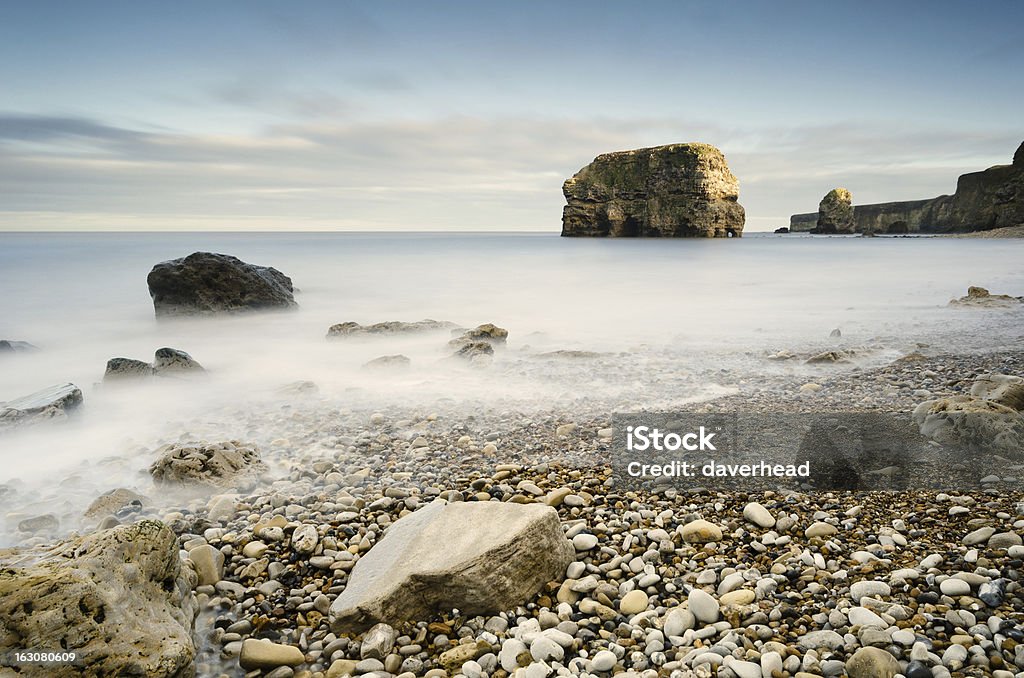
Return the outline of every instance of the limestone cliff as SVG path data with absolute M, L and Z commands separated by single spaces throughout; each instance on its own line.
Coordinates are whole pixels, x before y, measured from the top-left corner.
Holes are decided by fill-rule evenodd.
M 562 236 L 661 237 L 741 237 L 745 218 L 743 207 L 738 204 L 738 180 L 730 171 L 722 153 L 715 147 L 700 143 L 687 143 L 602 154 L 564 183 L 563 192 L 568 205 L 564 206 Z
M 1014 154 L 1012 165 L 998 165 L 983 171 L 965 174 L 958 177 L 956 193 L 929 199 L 853 206 L 854 231 L 864 233 L 941 233 L 982 231 L 1024 224 L 1024 142 Z M 792 215 L 790 231 L 811 231 L 817 223 L 818 213 Z

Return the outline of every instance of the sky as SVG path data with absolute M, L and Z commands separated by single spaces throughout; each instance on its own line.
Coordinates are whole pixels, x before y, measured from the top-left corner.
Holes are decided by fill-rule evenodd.
M 958 174 L 1008 162 L 1024 137 L 1024 3 L 1018 2 L 594 2 L 261 2 L 94 2 L 36 0 L 0 4 L 0 230 L 560 230 L 563 181 L 602 152 L 697 140 L 719 146 L 737 178 L 750 232 L 786 225 L 790 214 L 814 211 L 822 196 L 835 185 L 850 188 L 856 203 L 925 198 L 954 191 Z

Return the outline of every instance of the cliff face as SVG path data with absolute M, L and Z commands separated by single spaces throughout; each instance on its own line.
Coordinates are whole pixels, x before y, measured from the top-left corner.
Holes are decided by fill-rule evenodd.
M 995 166 L 983 171 L 965 174 L 958 178 L 956 193 L 931 199 L 855 206 L 853 215 L 855 232 L 894 233 L 939 233 L 987 230 L 1024 224 L 1024 142 L 1015 153 L 1012 165 Z M 818 217 L 817 213 L 792 215 L 790 222 L 790 231 L 808 231 L 814 228 Z
M 707 144 L 689 143 L 602 154 L 564 183 L 563 190 L 567 203 L 563 210 L 562 236 L 623 237 L 725 237 L 742 235 L 745 217 L 743 208 L 738 203 L 738 180 L 729 170 L 724 157 L 718 149 Z

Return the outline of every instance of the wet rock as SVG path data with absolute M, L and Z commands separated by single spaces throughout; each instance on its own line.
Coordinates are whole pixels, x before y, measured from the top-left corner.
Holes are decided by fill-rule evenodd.
M 184 486 L 232 487 L 243 482 L 250 481 L 267 470 L 255 446 L 237 441 L 226 441 L 217 443 L 173 444 L 165 445 L 158 450 L 158 459 L 149 468 L 156 484 Z
M 197 252 L 183 258 L 163 262 L 154 266 L 146 279 L 157 316 L 202 315 L 250 311 L 290 309 L 296 306 L 291 279 L 276 269 L 250 264 L 228 255 L 205 252 Z
M 117 527 L 45 548 L 3 554 L 0 572 L 0 651 L 31 648 L 74 651 L 81 662 L 74 668 L 81 675 L 126 675 L 162 678 L 190 675 L 196 652 L 192 632 L 198 608 L 192 590 L 196 579 L 188 568 L 181 568 L 175 534 L 166 526 L 156 521 L 143 521 L 133 525 Z
M 338 339 L 354 337 L 403 335 L 436 331 L 449 330 L 456 327 L 454 323 L 446 321 L 438 321 L 430 319 L 426 319 L 419 321 L 412 322 L 394 321 L 389 321 L 368 325 L 363 325 L 356 322 L 345 322 L 332 325 L 328 330 L 327 339 Z
M 59 385 L 52 386 L 23 397 L 0 404 L 0 429 L 24 425 L 31 425 L 57 419 L 63 419 L 80 407 L 83 401 L 82 391 L 71 382 Z
M 427 618 L 431 612 L 449 611 L 454 608 L 471 615 L 492 613 L 524 603 L 546 583 L 561 577 L 574 554 L 573 546 L 563 535 L 555 509 L 539 504 L 435 502 L 393 523 L 382 540 L 359 560 L 351 573 L 346 588 L 330 607 L 331 626 L 338 633 L 364 628 L 378 622 L 396 623 Z
M 21 520 L 18 524 L 17 528 L 19 532 L 34 533 L 41 533 L 39 532 L 50 533 L 55 532 L 59 527 L 59 520 L 54 514 L 50 513 Z
M 190 373 L 205 372 L 205 369 L 186 352 L 178 349 L 164 347 L 156 350 L 153 366 L 154 373 L 160 376 L 170 376 Z
M 107 361 L 105 372 L 103 378 L 105 382 L 110 381 L 134 379 L 147 378 L 153 376 L 153 369 L 152 365 L 143 361 L 128 358 L 116 357 Z
M 1024 299 L 1002 294 L 991 294 L 986 288 L 975 286 L 968 287 L 967 295 L 950 301 L 949 305 L 954 307 L 967 308 L 1013 308 L 1018 306 Z

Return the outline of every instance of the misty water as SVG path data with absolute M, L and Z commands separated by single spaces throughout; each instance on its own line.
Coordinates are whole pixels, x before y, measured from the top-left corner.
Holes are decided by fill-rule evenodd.
M 147 490 L 145 472 L 161 442 L 202 437 L 267 441 L 278 437 L 282 412 L 417 409 L 421 411 L 493 408 L 526 413 L 557 410 L 607 413 L 623 409 L 677 407 L 741 389 L 743 383 L 773 375 L 813 374 L 801 361 L 772 362 L 765 356 L 781 350 L 804 352 L 870 345 L 855 368 L 884 364 L 924 344 L 941 352 L 979 352 L 1021 347 L 1024 328 L 1020 311 L 951 310 L 946 303 L 977 284 L 999 293 L 1024 295 L 1024 240 L 828 237 L 756 235 L 727 240 L 630 240 L 564 239 L 548 234 L 177 234 L 0 234 L 0 339 L 31 341 L 40 351 L 0 356 L 0 403 L 69 380 L 82 388 L 86 403 L 68 423 L 0 434 L 0 544 L 19 540 L 12 527 L 21 518 L 51 509 L 61 515 L 78 513 L 97 494 L 121 485 Z M 299 308 L 292 312 L 157 322 L 145 280 L 153 264 L 200 250 L 228 253 L 255 264 L 274 266 L 293 278 Z M 467 328 L 490 321 L 509 330 L 508 344 L 487 368 L 474 368 L 449 358 L 448 333 L 327 342 L 327 327 L 346 320 L 367 323 L 426 318 L 452 321 Z M 207 377 L 194 380 L 154 379 L 142 384 L 101 385 L 105 364 L 112 356 L 150 360 L 163 345 L 185 350 L 208 369 Z M 397 371 L 366 370 L 361 366 L 377 356 L 402 353 L 412 359 L 411 368 Z M 320 391 L 312 400 L 295 400 L 278 389 L 297 380 L 315 381 Z M 587 356 L 558 354 L 554 351 L 587 351 Z

